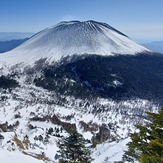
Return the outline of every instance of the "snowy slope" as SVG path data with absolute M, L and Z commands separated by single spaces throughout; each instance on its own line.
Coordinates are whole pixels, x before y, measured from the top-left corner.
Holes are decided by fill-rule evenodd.
M 134 55 L 137 53 L 144 52 L 149 50 L 133 41 L 125 35 L 108 25 L 107 24 L 93 21 L 87 21 L 83 22 L 77 21 L 72 21 L 68 22 L 62 22 L 50 28 L 48 28 L 38 33 L 31 38 L 22 45 L 15 49 L 0 56 L 0 61 L 3 62 L 3 61 L 13 65 L 22 62 L 28 64 L 33 64 L 37 60 L 43 58 L 47 58 L 49 62 L 57 61 L 64 57 L 69 56 L 76 54 L 91 54 L 106 55 L 125 54 L 129 54 Z
M 23 160 L 23 163 L 45 163 L 41 160 L 38 160 L 34 158 L 27 155 L 25 155 L 18 151 L 16 152 L 11 152 L 7 150 L 0 150 L 0 154 L 1 162 L 4 163 L 10 163 L 12 160 L 12 163 L 21 163 Z
M 79 133 L 83 135 L 85 139 L 91 140 L 93 135 L 96 135 L 101 125 L 106 124 L 111 124 L 110 133 L 111 135 L 109 139 L 93 148 L 91 148 L 93 161 L 92 163 L 112 163 L 115 161 L 120 161 L 124 152 L 127 148 L 125 143 L 129 142 L 128 135 L 128 131 L 134 131 L 133 124 L 144 121 L 140 117 L 133 116 L 135 109 L 133 109 L 136 105 L 141 114 L 145 114 L 142 108 L 150 108 L 151 104 L 153 107 L 153 111 L 157 110 L 157 106 L 154 106 L 151 102 L 139 99 L 128 101 L 124 101 L 117 103 L 113 101 L 105 99 L 97 99 L 97 101 L 90 102 L 89 106 L 87 106 L 89 101 L 83 101 L 79 99 L 74 99 L 71 97 L 67 97 L 66 99 L 65 105 L 62 106 L 58 105 L 58 99 L 51 93 L 42 89 L 31 86 L 22 85 L 22 87 L 16 89 L 11 92 L 5 92 L 1 95 L 6 98 L 4 102 L 0 97 L 0 119 L 0 124 L 8 123 L 7 126 L 14 125 L 18 121 L 20 124 L 12 129 L 8 126 L 8 130 L 0 133 L 0 134 L 4 136 L 4 140 L 0 140 L 0 158 L 6 163 L 16 160 L 12 163 L 22 163 L 22 159 L 24 163 L 43 162 L 35 158 L 34 156 L 39 156 L 45 153 L 45 157 L 50 161 L 43 161 L 48 163 L 57 162 L 59 161 L 55 160 L 55 155 L 58 149 L 57 142 L 61 139 L 56 134 L 63 136 L 67 136 L 69 134 L 64 130 L 65 126 L 58 125 L 53 123 L 47 119 L 43 121 L 35 119 L 32 120 L 33 117 L 43 117 L 41 118 L 51 117 L 55 115 L 63 122 L 75 124 Z M 23 144 L 24 138 L 27 134 L 29 138 L 29 145 L 23 149 L 19 147 L 14 139 L 15 135 Z M 91 126 L 95 125 L 96 126 L 95 130 L 89 131 L 85 131 L 81 123 L 82 121 Z M 93 110 L 101 107 L 105 110 L 98 114 Z M 42 135 L 43 139 L 42 141 L 34 140 L 34 137 Z M 130 108 L 130 112 L 127 114 L 117 114 L 117 112 L 124 112 Z M 52 133 L 47 133 L 50 128 L 54 130 Z M 59 128 L 59 133 L 54 129 Z M 48 135 L 48 141 L 44 140 Z M 112 137 L 116 139 L 112 141 Z M 61 133 L 61 126 L 63 129 Z M 68 119 L 65 117 L 71 117 Z M 29 127 L 33 125 L 33 128 Z

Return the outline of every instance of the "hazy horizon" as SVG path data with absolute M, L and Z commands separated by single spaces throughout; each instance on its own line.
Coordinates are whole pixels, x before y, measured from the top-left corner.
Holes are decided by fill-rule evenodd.
M 78 20 L 82 21 L 89 20 L 93 20 L 107 23 L 108 24 L 113 27 L 137 41 L 150 41 L 163 40 L 163 21 L 162 17 L 163 13 L 162 7 L 163 5 L 163 0 L 131 0 L 120 1 L 118 0 L 84 0 L 80 1 L 72 0 L 38 0 L 40 1 L 30 0 L 26 1 L 22 0 L 4 0 L 0 2 L 0 6 L 2 6 L 0 12 L 0 19 L 1 21 L 0 32 L 29 32 L 36 33 L 46 28 L 56 24 L 61 21 Z

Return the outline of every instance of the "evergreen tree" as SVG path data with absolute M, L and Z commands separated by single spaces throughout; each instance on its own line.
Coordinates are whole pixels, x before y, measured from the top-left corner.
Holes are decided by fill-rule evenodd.
M 140 132 L 131 134 L 131 140 L 133 140 L 129 143 L 128 144 L 128 151 L 126 151 L 124 156 L 123 157 L 123 161 L 134 162 L 134 159 L 138 160 L 141 163 L 163 163 L 163 108 L 162 108 L 159 113 L 147 113 L 151 121 L 150 122 L 150 123 L 145 126 L 138 125 L 136 126 L 139 131 Z
M 86 141 L 85 140 L 82 136 L 82 135 L 78 133 L 75 131 L 76 132 L 72 132 L 68 137 L 60 139 L 62 140 L 58 142 L 58 147 L 61 149 L 57 152 L 59 153 L 59 163 L 90 163 L 92 159 L 90 156 L 90 151 L 85 145 Z

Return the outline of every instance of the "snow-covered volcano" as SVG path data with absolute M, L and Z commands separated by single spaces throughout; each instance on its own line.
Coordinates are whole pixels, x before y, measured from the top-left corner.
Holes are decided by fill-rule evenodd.
M 69 56 L 76 54 L 92 54 L 103 55 L 108 56 L 118 54 L 118 55 L 123 54 L 127 54 L 134 55 L 145 51 L 149 51 L 149 50 L 133 41 L 128 37 L 122 33 L 107 24 L 93 21 L 86 21 L 82 22 L 78 21 L 71 21 L 67 22 L 62 22 L 52 27 L 46 29 L 36 34 L 23 44 L 17 48 L 5 54 L 0 56 L 0 60 L 8 63 L 13 65 L 22 62 L 27 64 L 31 64 L 38 60 L 42 58 L 46 58 L 50 62 L 57 61 L 64 57 Z
M 146 111 L 157 112 L 163 104 L 163 55 L 150 51 L 134 42 L 127 36 L 106 24 L 92 21 L 81 22 L 77 21 L 71 22 L 63 22 L 53 27 L 46 29 L 35 35 L 22 45 L 11 51 L 0 55 L 0 154 L 1 162 L 10 162 L 14 159 L 19 163 L 26 160 L 26 163 L 37 162 L 39 158 L 48 163 L 59 162 L 57 158 L 58 143 L 63 137 L 67 137 L 73 130 L 83 135 L 87 142 L 86 144 L 92 151 L 91 155 L 94 160 L 90 163 L 110 163 L 121 162 L 123 153 L 127 148 L 125 144 L 129 141 L 128 134 L 135 131 L 134 124 L 144 124 L 147 122 Z

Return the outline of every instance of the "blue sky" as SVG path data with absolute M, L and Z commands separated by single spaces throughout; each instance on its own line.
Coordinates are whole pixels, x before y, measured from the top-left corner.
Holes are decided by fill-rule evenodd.
M 53 25 L 61 21 L 66 20 L 82 20 L 80 21 L 89 20 L 94 20 L 98 21 L 105 22 L 112 26 L 131 37 L 137 40 L 163 40 L 163 10 L 162 8 L 163 4 L 163 0 L 0 0 L 0 32 L 37 32 L 45 28 Z

